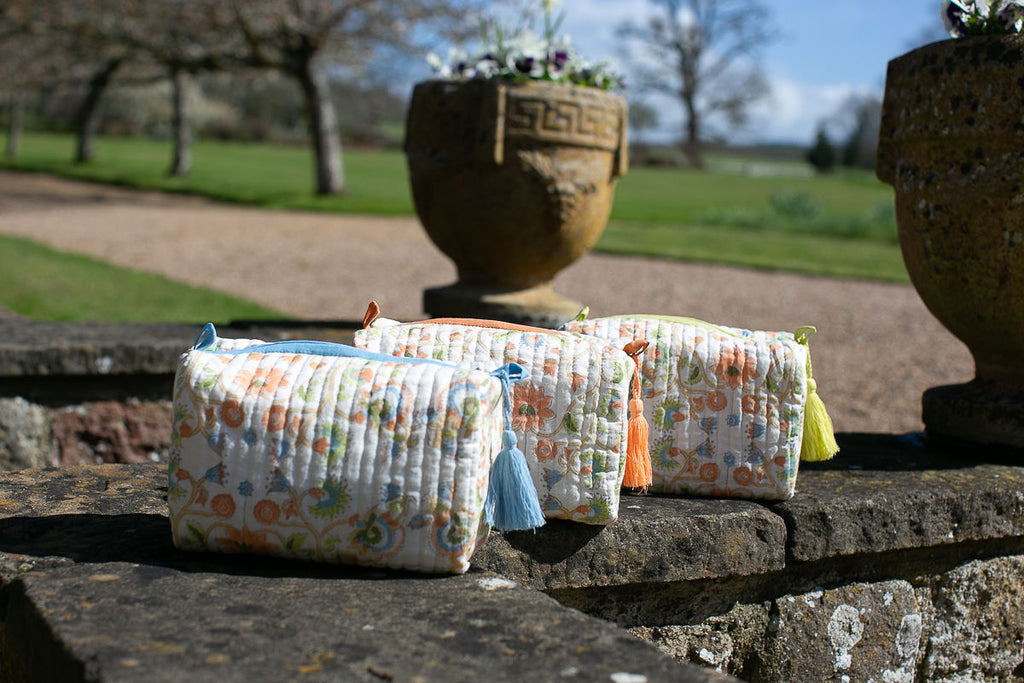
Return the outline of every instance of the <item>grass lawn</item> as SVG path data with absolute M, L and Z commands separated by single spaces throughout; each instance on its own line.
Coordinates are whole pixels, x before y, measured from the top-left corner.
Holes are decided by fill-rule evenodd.
M 897 245 L 892 190 L 866 172 L 846 172 L 820 178 L 782 168 L 782 173 L 764 173 L 765 165 L 717 159 L 707 172 L 660 168 L 632 168 L 618 183 L 611 221 L 596 249 L 603 252 L 636 254 L 832 276 L 908 282 Z M 74 141 L 71 135 L 26 133 L 17 160 L 0 158 L 0 168 L 34 171 L 147 189 L 199 194 L 221 200 L 278 208 L 361 214 L 410 215 L 414 213 L 403 154 L 399 151 L 344 150 L 346 193 L 338 198 L 313 195 L 313 166 L 309 148 L 207 141 L 193 143 L 193 173 L 184 179 L 166 177 L 171 151 L 170 142 L 137 138 L 99 138 L 94 162 L 80 166 L 71 163 Z M 112 319 L 130 319 L 135 302 L 106 313 L 68 302 L 63 312 L 37 313 L 37 317 L 68 316 L 75 312 Z M 0 280 L 0 304 L 18 310 L 9 282 L 28 279 L 17 259 L 6 261 L 7 280 Z M 21 299 L 63 298 L 51 291 L 33 297 L 22 291 Z M 229 318 L 254 317 L 250 312 L 227 313 Z M 143 316 L 157 315 L 158 304 Z M 166 317 L 133 319 L 174 319 L 175 312 Z M 156 280 L 145 286 L 159 290 Z M 170 301 L 181 294 L 161 296 Z
M 62 321 L 89 320 L 204 323 L 209 321 L 225 323 L 238 319 L 279 319 L 285 316 L 257 304 L 224 294 L 183 284 L 161 276 L 109 265 L 89 257 L 57 251 L 29 240 L 0 235 L 0 305 L 29 318 Z

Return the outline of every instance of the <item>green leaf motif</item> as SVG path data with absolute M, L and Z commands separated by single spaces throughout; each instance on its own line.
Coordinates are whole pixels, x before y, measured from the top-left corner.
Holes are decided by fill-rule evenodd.
M 205 534 L 202 529 L 193 523 L 187 524 L 187 529 L 191 537 L 200 545 L 204 543 L 205 539 Z
M 569 412 L 568 412 L 563 416 L 562 424 L 565 430 L 570 433 L 579 433 L 580 431 L 579 423 L 576 416 Z
M 288 550 L 295 551 L 303 546 L 307 537 L 307 534 L 300 533 L 296 533 L 289 536 L 286 540 L 285 546 Z
M 690 385 L 694 385 L 700 382 L 701 376 L 701 369 L 699 364 L 694 364 L 691 369 L 691 371 L 686 381 Z
M 324 497 L 308 509 L 313 516 L 323 519 L 331 519 L 344 512 L 349 503 L 350 499 L 347 489 L 347 483 L 330 479 L 326 479 L 321 487 Z

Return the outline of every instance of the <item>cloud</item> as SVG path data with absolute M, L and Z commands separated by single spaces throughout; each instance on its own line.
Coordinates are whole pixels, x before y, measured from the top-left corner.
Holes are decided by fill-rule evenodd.
M 765 100 L 756 104 L 750 111 L 750 124 L 747 131 L 741 132 L 739 137 L 745 141 L 784 142 L 810 145 L 818 129 L 826 119 L 833 117 L 850 97 L 856 95 L 880 94 L 867 87 L 844 83 L 812 85 L 785 78 L 772 78 L 769 71 L 771 96 Z

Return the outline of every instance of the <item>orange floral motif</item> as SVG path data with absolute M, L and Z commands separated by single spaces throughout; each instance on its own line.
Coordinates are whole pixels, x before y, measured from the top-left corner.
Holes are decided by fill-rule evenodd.
M 287 387 L 289 383 L 284 379 L 285 375 L 283 370 L 277 369 L 258 368 L 251 376 L 247 385 L 242 384 L 247 394 L 267 393 L 271 394 L 275 392 L 281 387 Z M 236 381 L 236 385 L 244 381 L 242 377 L 245 373 L 240 373 L 239 377 Z
M 217 516 L 227 518 L 233 516 L 235 509 L 235 503 L 231 495 L 222 493 L 214 496 L 210 503 L 210 507 Z
M 512 418 L 513 429 L 535 431 L 541 428 L 544 421 L 554 417 L 554 413 L 549 407 L 553 397 L 543 395 L 543 388 L 535 386 L 529 382 L 520 382 L 515 385 Z
M 732 472 L 732 477 L 736 484 L 743 487 L 749 486 L 753 480 L 753 471 L 748 467 L 738 467 Z
M 268 431 L 279 431 L 285 428 L 286 422 L 286 407 L 283 405 L 273 405 L 264 413 L 263 421 L 265 426 Z
M 742 411 L 747 414 L 758 414 L 760 410 L 760 405 L 761 401 L 760 397 L 753 395 L 744 395 L 741 400 Z
M 254 532 L 244 526 L 241 530 L 234 528 L 227 528 L 225 537 L 216 539 L 222 545 L 225 552 L 252 553 L 271 553 L 276 546 L 268 541 L 266 532 Z
M 726 408 L 728 403 L 727 398 L 723 392 L 715 390 L 710 392 L 707 396 L 706 400 L 709 408 L 714 411 L 720 411 Z
M 234 399 L 228 399 L 221 405 L 221 418 L 228 427 L 238 427 L 244 419 L 244 411 L 240 402 Z
M 321 455 L 327 452 L 330 445 L 330 441 L 325 437 L 321 437 L 315 441 L 312 445 L 312 450 L 316 453 Z
M 280 509 L 277 503 L 269 499 L 265 499 L 257 503 L 253 509 L 253 515 L 259 521 L 265 524 L 273 524 L 278 518 L 280 514 Z
M 194 428 L 186 422 L 182 421 L 179 426 L 179 433 L 181 437 L 186 438 L 194 434 L 195 432 Z
M 756 358 L 748 354 L 740 347 L 724 348 L 716 360 L 716 365 L 711 369 L 721 380 L 734 388 L 738 387 L 741 383 L 745 385 L 752 382 L 757 377 Z
M 719 468 L 717 464 L 713 463 L 704 463 L 699 469 L 699 476 L 701 480 L 711 482 L 709 481 L 714 481 L 718 478 L 719 472 Z
M 552 440 L 548 439 L 538 440 L 535 450 L 535 455 L 539 461 L 548 461 L 554 458 L 557 453 L 557 448 Z

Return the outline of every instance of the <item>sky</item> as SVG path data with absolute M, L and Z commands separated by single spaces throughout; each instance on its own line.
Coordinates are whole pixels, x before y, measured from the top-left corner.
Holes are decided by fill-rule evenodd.
M 731 133 L 733 142 L 780 142 L 810 145 L 822 121 L 836 112 L 851 94 L 882 96 L 887 62 L 919 45 L 943 37 L 938 0 L 775 0 L 759 0 L 769 9 L 777 38 L 761 51 L 761 64 L 771 86 L 772 96 L 751 111 L 750 124 L 745 130 Z M 566 14 L 560 33 L 569 35 L 575 49 L 590 60 L 607 59 L 628 76 L 615 36 L 615 27 L 630 18 L 639 22 L 657 8 L 648 0 L 562 0 L 561 8 Z M 678 136 L 682 117 L 680 105 L 673 100 L 648 101 L 658 109 L 661 124 L 652 137 Z M 626 92 L 628 100 L 639 94 Z

